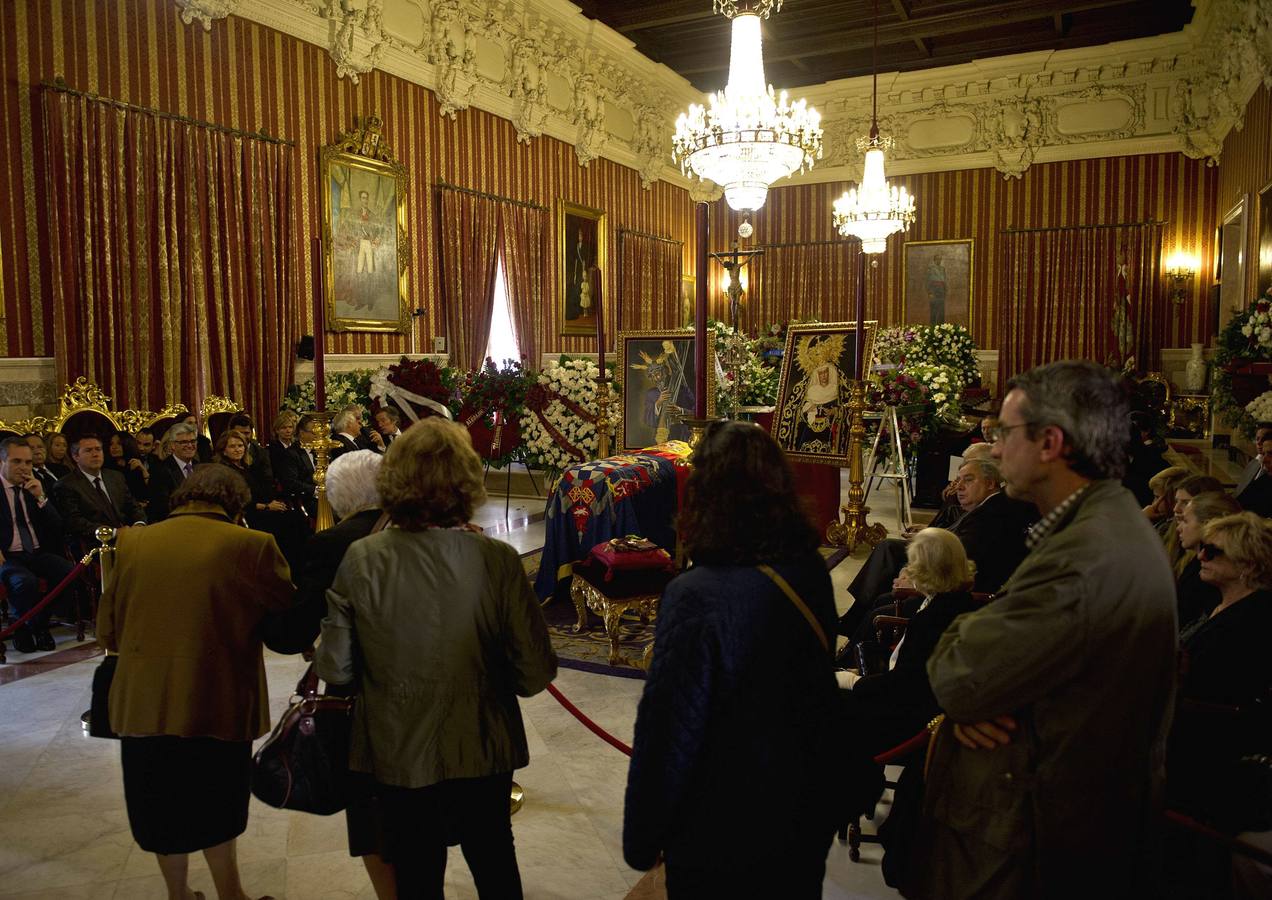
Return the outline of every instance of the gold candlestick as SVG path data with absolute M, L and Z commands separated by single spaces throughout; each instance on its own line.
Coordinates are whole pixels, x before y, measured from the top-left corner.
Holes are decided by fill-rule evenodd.
M 887 536 L 887 528 L 880 523 L 868 524 L 867 517 L 870 510 L 864 503 L 863 449 L 865 434 L 864 418 L 865 404 L 865 383 L 856 379 L 852 384 L 849 404 L 850 430 L 849 465 L 850 485 L 848 502 L 841 507 L 842 521 L 832 521 L 826 528 L 826 538 L 829 543 L 836 546 L 846 546 L 850 553 L 863 542 L 873 548 Z
M 597 386 L 596 395 L 596 401 L 598 409 L 596 424 L 598 439 L 598 454 L 597 458 L 602 459 L 609 457 L 611 453 L 611 441 L 610 434 L 611 422 L 609 418 L 610 395 L 609 378 L 603 371 L 596 379 Z
M 688 427 L 690 432 L 689 443 L 691 449 L 695 449 L 703 436 L 708 425 L 713 422 L 723 420 L 719 417 L 701 419 L 685 417 L 680 420 Z
M 316 490 L 316 498 L 317 512 L 314 530 L 321 531 L 330 528 L 334 525 L 334 517 L 326 493 L 326 478 L 331 450 L 340 447 L 339 443 L 331 439 L 329 426 L 333 415 L 325 410 L 308 412 L 318 425 L 301 437 L 301 447 L 315 452 L 314 482 Z

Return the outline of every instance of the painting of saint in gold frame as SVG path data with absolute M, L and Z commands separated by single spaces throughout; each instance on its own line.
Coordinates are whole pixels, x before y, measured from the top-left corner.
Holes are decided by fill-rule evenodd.
M 381 120 L 369 115 L 352 131 L 322 150 L 320 167 L 322 191 L 326 322 L 329 331 L 407 332 L 410 322 L 409 288 L 410 254 L 407 208 L 408 178 L 403 166 L 391 158 L 391 152 L 380 131 Z
M 828 463 L 843 466 L 848 464 L 849 450 L 848 402 L 856 368 L 856 322 L 791 325 L 788 330 L 779 385 L 777 404 L 771 428 L 773 437 L 791 459 Z M 872 360 L 876 321 L 865 321 L 863 359 Z
M 561 199 L 557 207 L 558 293 L 560 331 L 562 335 L 596 334 L 596 310 L 601 302 L 606 260 L 606 213 Z
M 694 351 L 695 341 L 693 329 L 665 331 L 641 331 L 619 332 L 617 340 L 622 391 L 622 413 L 617 424 L 616 445 L 618 452 L 632 452 L 671 440 L 689 441 L 689 429 L 683 420 L 694 416 L 696 375 Z M 709 356 L 707 368 L 707 418 L 714 417 L 716 383 L 713 358 Z
M 916 242 L 908 240 L 903 247 L 903 323 L 908 324 L 926 325 L 955 324 L 970 328 L 973 281 L 973 239 L 965 239 Z

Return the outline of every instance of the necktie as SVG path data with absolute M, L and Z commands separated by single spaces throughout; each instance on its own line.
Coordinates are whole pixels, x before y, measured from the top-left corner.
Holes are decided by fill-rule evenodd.
M 15 521 L 22 549 L 26 553 L 36 552 L 36 543 L 28 523 L 22 496 L 22 488 L 15 485 L 12 489 L 14 493 Z
M 186 462 L 183 467 L 184 471 L 184 477 L 187 478 L 192 474 L 193 467 L 191 462 Z
M 112 502 L 105 490 L 102 481 L 100 477 L 95 477 L 94 482 L 97 491 L 100 495 L 106 506 L 112 524 L 119 525 L 119 519 Z

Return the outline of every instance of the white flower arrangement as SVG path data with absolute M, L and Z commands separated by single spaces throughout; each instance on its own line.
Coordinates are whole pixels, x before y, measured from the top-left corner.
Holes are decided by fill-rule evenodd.
M 1272 421 L 1272 389 L 1263 393 L 1245 406 L 1245 409 L 1256 422 Z
M 934 407 L 933 414 L 943 421 L 952 424 L 958 421 L 962 414 L 959 398 L 965 386 L 957 370 L 949 366 L 920 363 L 906 365 L 904 371 L 929 389 L 931 402 Z
M 356 404 L 366 408 L 369 404 L 369 395 L 366 389 L 371 379 L 378 373 L 374 370 L 367 369 L 335 373 L 328 373 L 325 378 L 326 398 L 326 409 L 335 411 Z M 315 403 L 315 384 L 312 378 L 290 388 L 282 402 L 283 407 L 302 414 L 313 410 Z
M 761 353 L 760 341 L 748 339 L 746 345 L 748 356 L 739 373 L 744 385 L 740 398 L 740 406 L 771 406 L 776 404 L 780 370 L 773 366 L 765 365 Z M 726 339 L 736 333 L 732 327 L 722 321 L 710 320 L 708 325 L 717 359 L 723 363 L 726 346 Z M 733 394 L 729 380 L 729 373 L 725 372 L 724 377 L 717 378 L 716 391 L 716 411 L 721 415 L 732 414 Z
M 563 357 L 538 373 L 537 383 L 552 393 L 571 401 L 594 415 L 599 411 L 596 402 L 596 380 L 600 373 L 595 361 L 587 359 L 571 359 Z M 560 471 L 579 460 L 559 444 L 535 411 L 528 408 L 521 419 L 521 429 L 528 458 L 532 463 L 554 471 Z M 599 443 L 596 426 L 578 416 L 559 400 L 554 398 L 544 408 L 543 417 L 552 428 L 574 448 L 581 451 L 590 459 L 596 455 Z M 611 419 L 619 410 L 617 394 L 612 391 Z
M 882 329 L 876 332 L 874 343 L 875 363 L 900 364 L 906 369 L 916 364 L 943 366 L 953 369 L 964 386 L 977 382 L 980 375 L 975 344 L 965 326 L 947 323 L 935 326 L 909 325 Z
M 1267 352 L 1272 352 L 1272 311 L 1255 309 L 1250 312 L 1248 317 L 1240 329 L 1241 334 L 1250 340 L 1251 344 L 1260 348 Z

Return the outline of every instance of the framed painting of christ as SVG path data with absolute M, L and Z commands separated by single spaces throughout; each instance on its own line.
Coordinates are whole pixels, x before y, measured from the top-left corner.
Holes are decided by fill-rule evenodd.
M 903 246 L 903 320 L 904 324 L 936 325 L 948 323 L 969 327 L 972 299 L 973 239 L 929 241 L 907 241 Z
M 557 211 L 557 277 L 560 331 L 561 335 L 593 335 L 596 331 L 596 311 L 599 306 L 606 267 L 606 213 L 560 199 Z
M 771 434 L 790 459 L 844 466 L 849 462 L 848 403 L 856 369 L 856 344 L 857 322 L 793 324 L 788 328 Z M 878 322 L 864 322 L 863 359 L 873 359 L 873 339 Z
M 327 328 L 334 331 L 407 332 L 410 324 L 409 288 L 410 254 L 407 208 L 408 180 L 404 167 L 393 159 L 380 131 L 381 119 L 369 115 L 335 144 L 322 149 L 320 166 L 323 214 L 324 283 Z
M 682 420 L 693 417 L 697 381 L 694 354 L 695 338 L 693 329 L 666 331 L 638 331 L 620 332 L 617 337 L 622 406 L 616 429 L 615 452 L 629 453 L 670 440 L 689 440 L 689 428 Z M 714 417 L 716 381 L 713 362 L 709 356 L 706 375 L 707 417 Z

